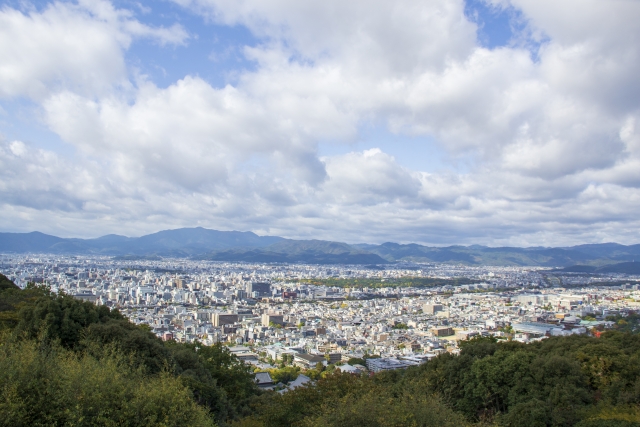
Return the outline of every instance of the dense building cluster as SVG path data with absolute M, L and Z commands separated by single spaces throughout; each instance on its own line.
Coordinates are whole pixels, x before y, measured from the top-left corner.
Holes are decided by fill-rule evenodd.
M 55 292 L 63 291 L 78 298 L 117 308 L 135 324 L 145 324 L 162 339 L 189 342 L 196 340 L 208 345 L 218 342 L 227 343 L 237 356 L 264 369 L 284 360 L 310 370 L 318 363 L 345 362 L 354 358 L 367 360 L 367 368 L 373 371 L 400 368 L 423 363 L 443 352 L 458 353 L 458 342 L 477 336 L 491 335 L 525 342 L 555 335 L 584 334 L 591 328 L 612 326 L 607 316 L 624 315 L 640 306 L 640 293 L 635 277 L 582 275 L 519 267 L 474 267 L 445 265 L 339 266 L 227 263 L 195 261 L 180 259 L 137 260 L 102 257 L 58 257 L 50 255 L 4 255 L 0 259 L 0 270 L 22 288 L 30 282 L 46 284 Z M 428 286 L 389 286 L 385 284 L 405 278 L 445 280 Z M 471 283 L 455 286 L 446 280 L 465 278 Z M 341 286 L 331 286 L 340 279 Z

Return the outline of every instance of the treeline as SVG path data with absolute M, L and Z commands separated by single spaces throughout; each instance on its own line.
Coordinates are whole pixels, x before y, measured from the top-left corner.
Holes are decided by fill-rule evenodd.
M 22 290 L 0 274 L 0 426 L 199 426 L 226 425 L 248 413 L 250 399 L 260 393 L 253 380 L 252 370 L 221 345 L 205 346 L 162 341 L 146 328 L 133 325 L 116 310 L 77 300 L 70 296 L 53 294 L 45 288 L 31 285 Z
M 622 330 L 602 333 L 599 338 L 588 336 L 555 337 L 528 345 L 482 338 L 462 343 L 460 355 L 444 354 L 419 367 L 361 376 L 324 371 L 313 384 L 283 393 L 260 391 L 254 383 L 251 369 L 231 355 L 225 347 L 163 342 L 147 329 L 132 324 L 114 310 L 80 301 L 66 295 L 54 295 L 44 288 L 31 286 L 22 291 L 0 274 L 0 426 L 162 426 L 309 427 L 420 427 L 505 426 L 514 427 L 640 427 L 640 337 L 630 325 L 637 319 L 616 319 Z M 280 381 L 292 380 L 298 371 L 291 369 L 276 379 Z

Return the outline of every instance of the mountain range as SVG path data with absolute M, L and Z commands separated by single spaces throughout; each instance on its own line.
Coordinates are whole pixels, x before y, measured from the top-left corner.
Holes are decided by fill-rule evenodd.
M 295 240 L 274 236 L 259 236 L 252 232 L 218 231 L 198 227 L 167 230 L 139 237 L 128 237 L 117 235 L 108 235 L 94 239 L 62 238 L 37 232 L 25 233 L 0 233 L 0 253 L 88 254 L 133 257 L 187 257 L 196 259 L 226 261 L 307 263 L 318 264 L 383 264 L 403 262 L 426 263 L 443 263 L 473 265 L 567 267 L 583 273 L 613 272 L 602 267 L 625 263 L 625 270 L 631 273 L 636 270 L 635 259 L 640 259 L 640 245 L 627 246 L 615 243 L 593 244 L 564 247 L 536 247 L 524 248 L 512 247 L 460 246 L 435 247 L 412 244 L 384 243 L 380 245 L 364 244 L 354 244 L 317 240 Z

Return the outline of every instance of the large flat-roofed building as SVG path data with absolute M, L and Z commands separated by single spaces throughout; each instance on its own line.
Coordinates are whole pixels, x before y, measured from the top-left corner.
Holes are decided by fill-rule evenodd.
M 309 369 L 315 368 L 317 363 L 323 363 L 325 360 L 325 358 L 321 356 L 308 354 L 294 354 L 294 365 L 304 368 Z
M 435 336 L 439 337 L 450 336 L 454 334 L 453 329 L 450 327 L 439 327 L 435 328 L 432 328 L 431 331 L 434 335 Z
M 367 358 L 366 361 L 366 366 L 370 371 L 375 373 L 387 370 L 403 369 L 416 364 L 406 361 L 400 360 L 393 358 Z
M 76 299 L 87 301 L 94 303 L 99 298 L 95 295 L 87 292 L 85 293 L 79 293 L 72 296 Z
M 443 305 L 439 304 L 424 304 L 423 307 L 423 313 L 433 315 L 439 312 L 443 311 Z
M 271 295 L 271 284 L 264 282 L 252 282 L 246 285 L 246 290 L 248 295 L 252 297 L 267 297 Z
M 238 314 L 230 313 L 213 313 L 212 320 L 213 326 L 217 326 L 217 327 L 230 324 L 235 324 L 238 320 Z
M 262 316 L 262 325 L 265 326 L 269 326 L 272 324 L 280 325 L 284 325 L 283 315 L 264 313 Z
M 515 323 L 511 325 L 514 331 L 524 333 L 540 336 L 545 336 L 548 334 L 552 334 L 556 331 L 562 331 L 563 327 L 561 326 L 550 324 L 534 322 L 522 322 L 520 323 Z

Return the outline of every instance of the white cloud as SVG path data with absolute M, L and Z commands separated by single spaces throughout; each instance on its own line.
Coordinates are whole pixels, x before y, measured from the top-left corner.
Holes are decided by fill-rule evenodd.
M 382 72 L 402 73 L 421 72 L 423 68 L 442 67 L 448 60 L 463 58 L 474 46 L 475 26 L 464 17 L 464 3 L 460 1 L 422 0 L 407 0 L 394 2 L 358 0 L 347 2 L 332 0 L 320 2 L 301 2 L 286 0 L 175 0 L 179 4 L 199 11 L 211 19 L 229 25 L 243 24 L 257 35 L 277 43 L 284 43 L 298 53 L 309 59 L 335 58 L 345 66 L 357 68 L 364 72 L 378 75 Z M 366 63 L 359 62 L 360 58 L 368 58 Z
M 0 53 L 8 53 L 0 68 L 0 95 L 34 97 L 41 102 L 45 123 L 65 141 L 80 149 L 74 161 L 13 141 L 0 150 L 0 166 L 6 165 L 0 188 L 5 213 L 13 212 L 26 223 L 39 224 L 44 213 L 54 219 L 49 231 L 79 229 L 139 234 L 167 227 L 199 225 L 285 235 L 355 241 L 399 240 L 438 243 L 567 244 L 601 240 L 638 241 L 637 210 L 640 205 L 640 84 L 635 77 L 640 64 L 636 39 L 640 10 L 629 2 L 558 2 L 515 0 L 499 4 L 519 9 L 528 24 L 525 35 L 544 34 L 547 39 L 534 54 L 521 46 L 487 49 L 477 45 L 475 24 L 465 18 L 462 0 L 383 2 L 335 2 L 184 0 L 179 2 L 222 24 L 247 26 L 263 42 L 244 51 L 257 68 L 241 73 L 236 84 L 217 89 L 194 73 L 162 88 L 143 77 L 131 84 L 123 54 L 135 37 L 150 37 L 161 43 L 183 44 L 187 36 L 182 28 L 156 29 L 138 22 L 131 13 L 105 3 L 55 3 L 41 11 L 25 13 L 6 8 L 0 12 L 0 34 L 21 35 L 31 29 L 41 43 L 28 45 L 24 36 L 16 38 L 24 58 L 0 42 Z M 317 148 L 320 141 L 351 143 L 361 137 L 358 129 L 370 123 L 387 125 L 396 134 L 428 135 L 453 157 L 466 155 L 475 160 L 466 173 L 414 171 L 401 165 L 386 149 L 355 150 L 346 154 L 320 157 Z M 43 40 L 58 30 L 60 37 Z M 55 54 L 39 56 L 43 48 Z
M 40 100 L 55 91 L 67 88 L 89 96 L 104 94 L 115 84 L 128 85 L 127 72 L 123 51 L 128 48 L 134 38 L 149 38 L 161 44 L 184 44 L 189 35 L 178 24 L 168 28 L 156 28 L 145 25 L 136 20 L 130 12 L 116 8 L 109 2 L 102 0 L 83 0 L 78 3 L 60 2 L 49 3 L 41 12 L 32 8 L 22 11 L 5 6 L 0 11 L 0 97 L 28 96 Z

